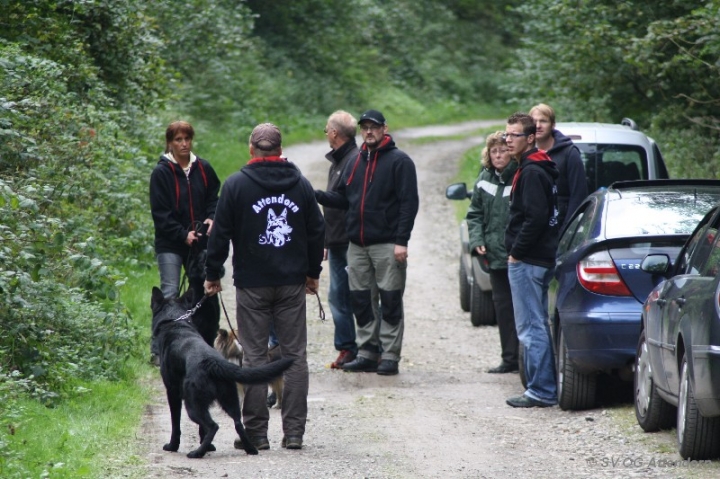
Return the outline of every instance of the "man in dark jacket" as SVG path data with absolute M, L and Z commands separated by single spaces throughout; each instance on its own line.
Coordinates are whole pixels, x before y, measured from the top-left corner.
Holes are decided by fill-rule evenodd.
M 325 258 L 329 263 L 330 281 L 328 299 L 335 328 L 334 345 L 339 354 L 337 358 L 330 366 L 334 369 L 341 369 L 344 364 L 353 361 L 357 354 L 356 334 L 347 271 L 347 252 L 349 243 L 346 228 L 346 210 L 327 207 L 323 208 L 326 226 L 325 239 Z M 328 117 L 325 131 L 331 150 L 325 156 L 331 164 L 328 175 L 327 191 L 337 191 L 342 180 L 342 173 L 349 162 L 357 158 L 359 151 L 355 139 L 357 132 L 357 120 L 349 113 L 339 109 Z
M 350 243 L 348 248 L 349 280 L 354 312 L 357 323 L 358 354 L 355 360 L 344 365 L 342 370 L 352 372 L 376 372 L 382 375 L 398 374 L 404 328 L 403 295 L 406 281 L 407 247 L 419 205 L 415 165 L 407 155 L 396 147 L 392 137 L 386 133 L 388 129 L 384 116 L 377 110 L 367 110 L 360 118 L 359 122 L 364 142 L 357 157 L 345 168 L 343 179 L 336 192 L 315 191 L 318 201 L 324 206 L 347 209 L 346 227 Z M 381 318 L 375 318 L 373 291 L 378 291 L 381 307 Z
M 505 245 L 508 252 L 508 271 L 518 338 L 524 350 L 524 368 L 527 381 L 527 389 L 523 395 L 507 399 L 507 404 L 513 407 L 548 407 L 557 403 L 557 394 L 553 352 L 548 321 L 548 287 L 554 271 L 558 233 L 557 188 L 555 183 L 558 173 L 554 163 L 546 153 L 534 147 L 536 126 L 532 117 L 523 113 L 516 113 L 508 118 L 505 134 L 509 152 L 519 163 L 512 185 L 509 218 L 505 236 Z
M 564 228 L 570 217 L 580 204 L 588 195 L 588 186 L 586 174 L 579 150 L 570 139 L 555 128 L 556 121 L 554 109 L 548 105 L 541 103 L 532 108 L 529 112 L 536 124 L 536 144 L 537 148 L 544 150 L 556 165 L 559 173 L 557 180 L 557 189 L 560 232 Z
M 205 291 L 212 296 L 221 290 L 220 278 L 223 264 L 229 254 L 229 241 L 233 246 L 233 278 L 236 289 L 237 325 L 240 332 L 239 340 L 244 351 L 243 366 L 254 367 L 267 363 L 270 328 L 274 326 L 283 357 L 294 359 L 293 365 L 285 372 L 282 417 L 284 435 L 281 446 L 291 449 L 301 449 L 306 424 L 309 377 L 307 358 L 306 295 L 317 292 L 323 252 L 324 222 L 311 185 L 295 166 L 282 157 L 281 134 L 276 125 L 265 123 L 255 127 L 250 138 L 250 161 L 238 172 L 230 176 L 224 184 L 216 212 L 213 233 L 210 237 L 207 254 Z M 266 403 L 267 385 L 246 386 L 243 404 L 243 421 L 248 434 L 259 449 L 270 449 L 267 433 L 269 416 Z

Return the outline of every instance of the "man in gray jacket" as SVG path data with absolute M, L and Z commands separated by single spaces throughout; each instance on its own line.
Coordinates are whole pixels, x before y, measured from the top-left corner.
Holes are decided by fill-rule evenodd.
M 326 227 L 325 234 L 325 252 L 324 257 L 329 263 L 330 282 L 328 298 L 335 328 L 334 345 L 339 354 L 337 358 L 330 366 L 334 369 L 341 369 L 344 364 L 353 361 L 357 354 L 356 334 L 347 271 L 347 253 L 349 241 L 346 229 L 346 210 L 329 207 L 323 208 Z M 325 155 L 331 164 L 328 175 L 327 191 L 337 191 L 342 179 L 342 173 L 348 163 L 357 158 L 359 151 L 355 139 L 357 132 L 357 121 L 349 112 L 338 110 L 330 115 L 324 131 L 332 150 Z

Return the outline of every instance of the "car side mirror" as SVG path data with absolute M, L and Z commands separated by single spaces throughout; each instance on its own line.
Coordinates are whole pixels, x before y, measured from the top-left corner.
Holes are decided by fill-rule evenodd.
M 446 198 L 453 200 L 463 200 L 468 199 L 472 197 L 472 192 L 467 192 L 467 187 L 465 183 L 455 183 L 450 185 L 446 189 Z
M 659 274 L 663 275 L 668 272 L 671 264 L 669 256 L 665 254 L 648 254 L 643 260 L 641 264 L 641 270 L 653 274 Z

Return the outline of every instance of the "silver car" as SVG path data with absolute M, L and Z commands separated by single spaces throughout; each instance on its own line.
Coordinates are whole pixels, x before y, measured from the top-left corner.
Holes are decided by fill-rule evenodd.
M 660 151 L 655 141 L 640 131 L 632 120 L 626 118 L 619 124 L 579 122 L 557 123 L 555 128 L 572 139 L 580 151 L 586 174 L 589 192 L 594 192 L 599 188 L 606 187 L 618 180 L 661 179 L 669 178 L 666 166 Z M 460 238 L 461 242 L 459 276 L 460 307 L 465 311 L 470 311 L 471 323 L 475 326 L 496 324 L 490 281 L 486 268 L 481 262 L 481 258 L 470 251 L 467 225 L 464 220 L 460 226 Z M 458 183 L 447 186 L 446 198 L 456 200 L 467 200 L 473 195 L 465 183 Z M 574 213 L 569 211 L 568 216 Z

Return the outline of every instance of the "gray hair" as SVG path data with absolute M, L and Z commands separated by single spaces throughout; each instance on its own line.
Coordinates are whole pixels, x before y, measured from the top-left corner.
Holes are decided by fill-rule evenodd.
M 340 136 L 348 140 L 354 138 L 357 134 L 357 120 L 349 113 L 343 110 L 338 110 L 331 114 L 328 120 L 328 125 L 333 128 L 336 129 Z

